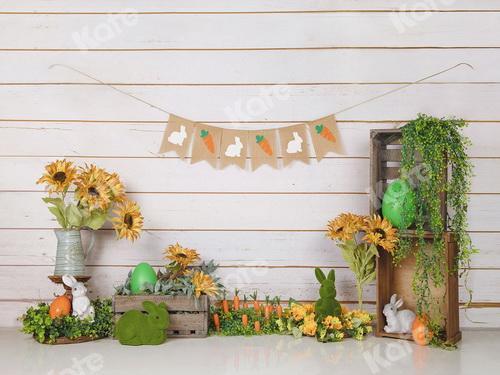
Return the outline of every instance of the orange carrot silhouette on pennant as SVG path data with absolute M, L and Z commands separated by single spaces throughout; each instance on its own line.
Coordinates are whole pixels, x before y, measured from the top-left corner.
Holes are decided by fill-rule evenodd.
M 328 128 L 321 124 L 315 126 L 316 133 L 320 135 L 324 138 L 331 142 L 335 142 L 336 140 L 335 136 L 333 134 Z
M 215 146 L 213 138 L 209 131 L 204 129 L 200 131 L 200 136 L 203 140 L 206 147 L 211 154 L 215 153 Z
M 256 138 L 256 142 L 264 152 L 265 153 L 269 156 L 271 156 L 273 155 L 273 151 L 271 146 L 267 140 L 263 135 L 257 135 Z

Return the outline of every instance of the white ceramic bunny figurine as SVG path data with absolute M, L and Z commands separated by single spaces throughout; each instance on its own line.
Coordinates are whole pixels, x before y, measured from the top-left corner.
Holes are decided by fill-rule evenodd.
M 393 294 L 390 299 L 389 303 L 384 306 L 383 313 L 386 318 L 387 324 L 384 328 L 384 331 L 388 333 L 412 333 L 412 325 L 416 317 L 415 313 L 410 310 L 397 311 L 403 304 L 403 299 L 396 301 L 397 295 Z
M 63 282 L 66 285 L 72 288 L 72 308 L 73 312 L 72 315 L 77 317 L 80 319 L 84 319 L 89 318 L 93 322 L 95 314 L 94 308 L 86 294 L 87 293 L 87 289 L 83 283 L 77 281 L 72 275 L 67 274 L 62 276 Z

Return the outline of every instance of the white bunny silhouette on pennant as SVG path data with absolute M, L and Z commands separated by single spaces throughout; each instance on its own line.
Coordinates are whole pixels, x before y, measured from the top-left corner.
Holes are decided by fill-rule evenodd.
M 180 131 L 175 131 L 170 134 L 168 138 L 168 142 L 172 144 L 182 146 L 184 141 L 187 138 L 186 127 L 183 125 L 180 126 Z
M 236 136 L 234 138 L 234 144 L 232 144 L 228 145 L 227 150 L 226 148 L 225 155 L 228 157 L 241 157 L 241 151 L 243 148 L 240 137 Z
M 293 137 L 294 139 L 288 142 L 287 148 L 286 152 L 290 154 L 301 152 L 302 152 L 302 146 L 303 140 L 298 133 L 298 132 L 293 131 Z

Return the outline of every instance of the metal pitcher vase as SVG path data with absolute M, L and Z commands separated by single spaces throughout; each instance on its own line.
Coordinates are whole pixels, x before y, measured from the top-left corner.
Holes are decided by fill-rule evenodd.
M 95 235 L 93 231 L 90 232 L 91 236 L 89 245 L 85 252 L 82 243 L 81 234 L 81 230 L 74 230 L 54 229 L 57 240 L 57 246 L 56 261 L 54 275 L 60 276 L 65 274 L 69 274 L 75 276 L 82 276 L 86 275 L 85 264 L 85 260 L 95 244 Z

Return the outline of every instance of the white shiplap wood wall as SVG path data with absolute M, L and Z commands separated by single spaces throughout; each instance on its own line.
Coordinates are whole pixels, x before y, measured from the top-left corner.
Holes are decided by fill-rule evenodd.
M 470 231 L 481 253 L 474 257 L 469 281 L 475 292 L 469 318 L 500 327 L 500 146 L 500 87 L 500 1 L 475 0 L 402 2 L 385 0 L 255 1 L 105 1 L 0 1 L 0 325 L 16 325 L 16 317 L 32 302 L 50 298 L 56 290 L 45 277 L 52 271 L 56 244 L 52 229 L 57 226 L 41 201 L 42 188 L 34 183 L 47 162 L 64 156 L 79 163 L 93 162 L 119 173 L 144 211 L 146 231 L 135 245 L 115 241 L 110 230 L 99 232 L 98 248 L 89 259 L 92 295 L 108 296 L 133 265 L 143 260 L 161 266 L 162 249 L 174 241 L 199 249 L 205 258 L 214 258 L 223 266 L 220 273 L 229 286 L 300 299 L 315 300 L 317 290 L 312 267 L 336 267 L 340 300 L 354 301 L 353 277 L 323 231 L 327 220 L 344 210 L 368 212 L 368 135 L 371 128 L 393 128 L 423 112 L 438 116 L 455 115 L 471 122 L 466 132 L 474 141 L 470 151 L 476 174 L 470 196 Z M 282 125 L 316 118 L 461 62 L 471 63 L 475 69 L 461 68 L 338 116 L 339 127 L 346 146 L 345 156 L 332 154 L 319 164 L 312 159 L 310 167 L 298 164 L 280 171 L 263 168 L 253 173 L 231 169 L 216 171 L 204 163 L 191 166 L 172 155 L 159 156 L 157 152 L 167 116 L 62 68 L 48 69 L 53 64 L 66 64 L 85 71 L 184 117 L 231 127 L 224 108 L 255 97 L 274 84 L 290 84 L 290 98 L 241 125 L 247 128 Z M 121 27 L 114 38 L 95 44 L 91 50 L 81 51 L 71 35 L 88 29 L 91 35 L 109 20 L 109 13 L 125 13 L 138 12 L 135 26 Z M 432 12 L 411 12 L 415 4 L 420 9 L 423 2 Z M 365 293 L 370 303 L 375 297 L 373 285 Z M 475 326 L 462 315 L 462 326 Z M 467 300 L 461 287 L 461 300 Z

